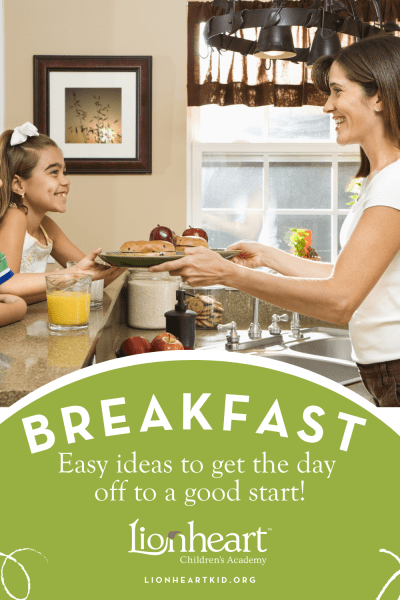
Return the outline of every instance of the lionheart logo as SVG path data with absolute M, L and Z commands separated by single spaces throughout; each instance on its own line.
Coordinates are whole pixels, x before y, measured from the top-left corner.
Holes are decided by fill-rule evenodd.
M 266 552 L 267 548 L 262 548 L 262 536 L 268 535 L 266 531 L 261 531 L 261 528 L 254 532 L 240 534 L 236 533 L 228 533 L 225 536 L 217 532 L 210 533 L 208 536 L 201 532 L 195 533 L 194 528 L 194 521 L 188 522 L 189 530 L 187 534 L 180 531 L 170 531 L 165 539 L 161 534 L 155 533 L 147 534 L 144 526 L 138 527 L 139 518 L 135 522 L 130 524 L 131 529 L 132 543 L 130 553 L 137 553 L 155 556 L 164 554 L 166 552 L 178 552 L 189 553 L 200 552 L 205 553 L 209 552 L 219 553 L 225 550 L 230 553 L 239 552 L 252 552 L 250 551 Z M 174 542 L 177 542 L 175 547 Z
M 388 587 L 400 574 L 400 570 L 399 570 L 391 576 L 378 595 L 376 600 L 380 600 Z M 390 555 L 394 557 L 400 565 L 400 559 L 398 556 L 393 553 L 389 551 L 384 549 L 380 549 L 379 551 Z
M 28 551 L 34 552 L 42 556 L 48 562 L 47 558 L 39 552 L 33 549 L 29 548 L 25 548 L 21 549 L 18 549 L 7 555 L 0 552 L 0 556 L 6 557 L 1 568 L 0 575 L 1 581 L 5 591 L 9 597 L 15 600 L 27 600 L 29 596 L 31 588 L 31 584 L 29 576 L 26 570 L 22 564 L 14 558 L 14 555 L 19 552 Z M 27 595 L 23 598 L 18 598 L 11 593 L 7 587 L 5 581 L 4 573 L 4 569 L 8 561 L 9 560 L 16 564 L 22 571 L 24 575 L 27 582 Z

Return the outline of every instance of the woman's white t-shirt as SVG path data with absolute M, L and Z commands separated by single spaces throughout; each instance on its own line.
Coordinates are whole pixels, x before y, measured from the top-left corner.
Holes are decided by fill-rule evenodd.
M 400 359 L 400 251 L 399 251 L 372 290 L 354 313 L 349 324 L 350 334 L 353 348 L 352 359 L 361 364 L 369 364 Z M 400 159 L 379 171 L 368 185 L 363 181 L 357 201 L 353 205 L 343 224 L 340 234 L 340 243 L 342 247 L 346 244 L 360 219 L 364 210 L 376 206 L 385 206 L 400 210 Z M 380 243 L 385 244 L 384 236 Z

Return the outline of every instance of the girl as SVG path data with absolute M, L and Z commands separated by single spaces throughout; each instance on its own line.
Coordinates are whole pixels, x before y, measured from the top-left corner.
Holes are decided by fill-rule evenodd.
M 22 296 L 30 303 L 45 299 L 45 274 L 48 257 L 53 256 L 58 263 L 65 267 L 67 261 L 78 261 L 78 265 L 68 270 L 72 271 L 81 270 L 92 275 L 94 279 L 104 278 L 107 286 L 125 270 L 112 267 L 104 267 L 93 262 L 102 249 L 95 250 L 83 261 L 84 253 L 75 246 L 52 219 L 45 214 L 49 212 L 65 212 L 70 185 L 70 181 L 66 176 L 64 158 L 56 143 L 48 137 L 39 133 L 36 127 L 28 122 L 21 126 L 4 132 L 0 137 L 0 177 L 4 183 L 0 193 L 0 246 L 7 255 L 8 264 L 16 275 L 6 286 L 14 293 Z
M 313 79 L 316 86 L 329 96 L 324 109 L 336 122 L 338 144 L 359 144 L 361 148 L 361 165 L 356 177 L 364 177 L 359 197 L 348 214 L 341 231 L 342 250 L 335 265 L 309 261 L 261 244 L 239 242 L 228 249 L 240 249 L 241 253 L 231 261 L 225 261 L 218 255 L 204 248 L 192 248 L 185 252 L 191 256 L 151 268 L 151 271 L 174 271 L 173 275 L 182 275 L 192 287 L 214 284 L 231 286 L 286 309 L 342 325 L 349 324 L 354 357 L 365 385 L 379 406 L 400 406 L 400 85 L 400 38 L 384 35 L 365 39 L 342 50 L 335 56 L 323 57 L 314 64 Z M 277 275 L 250 270 L 260 266 L 270 267 L 282 275 Z

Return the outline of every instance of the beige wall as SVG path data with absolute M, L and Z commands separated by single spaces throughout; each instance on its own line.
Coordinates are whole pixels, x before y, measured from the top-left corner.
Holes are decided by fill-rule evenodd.
M 135 239 L 147 239 L 151 229 L 158 223 L 170 226 L 179 234 L 186 227 L 186 34 L 187 0 L 34 0 L 4 0 L 5 42 L 5 127 L 12 128 L 28 120 L 33 121 L 33 86 L 32 55 L 152 55 L 153 62 L 153 173 L 149 175 L 72 175 L 67 213 L 53 217 L 70 238 L 85 252 L 101 245 L 104 250 L 117 250 L 124 241 Z

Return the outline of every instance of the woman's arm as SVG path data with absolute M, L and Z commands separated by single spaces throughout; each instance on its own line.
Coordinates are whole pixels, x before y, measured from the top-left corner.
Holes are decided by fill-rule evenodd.
M 232 262 L 246 267 L 253 268 L 264 266 L 274 270 L 283 275 L 292 277 L 319 278 L 327 278 L 332 274 L 333 264 L 329 263 L 323 263 L 295 256 L 278 249 L 258 243 L 239 242 L 229 246 L 227 250 L 241 250 L 241 253 L 232 259 Z
M 0 326 L 4 326 L 18 321 L 22 319 L 26 313 L 27 309 L 27 305 L 25 301 L 21 298 L 17 296 L 2 294 L 0 294 Z
M 27 217 L 23 210 L 13 207 L 9 207 L 0 223 L 0 249 L 6 256 L 8 265 L 15 274 L 20 272 L 21 261 L 24 241 L 27 228 Z
M 218 283 L 224 285 L 234 287 L 284 309 L 321 319 L 341 325 L 347 324 L 354 312 L 373 288 L 400 249 L 400 211 L 392 208 L 376 206 L 365 210 L 355 230 L 339 257 L 330 277 L 321 279 L 312 278 L 284 277 L 252 270 L 223 259 L 218 255 L 204 248 L 188 249 L 185 258 L 151 267 L 151 271 L 173 271 L 173 275 L 180 275 L 193 287 Z
M 283 275 L 292 277 L 313 278 L 327 278 L 331 276 L 334 266 L 332 263 L 325 263 L 299 257 L 278 249 L 270 247 L 269 249 L 267 261 L 269 265 L 265 265 Z

